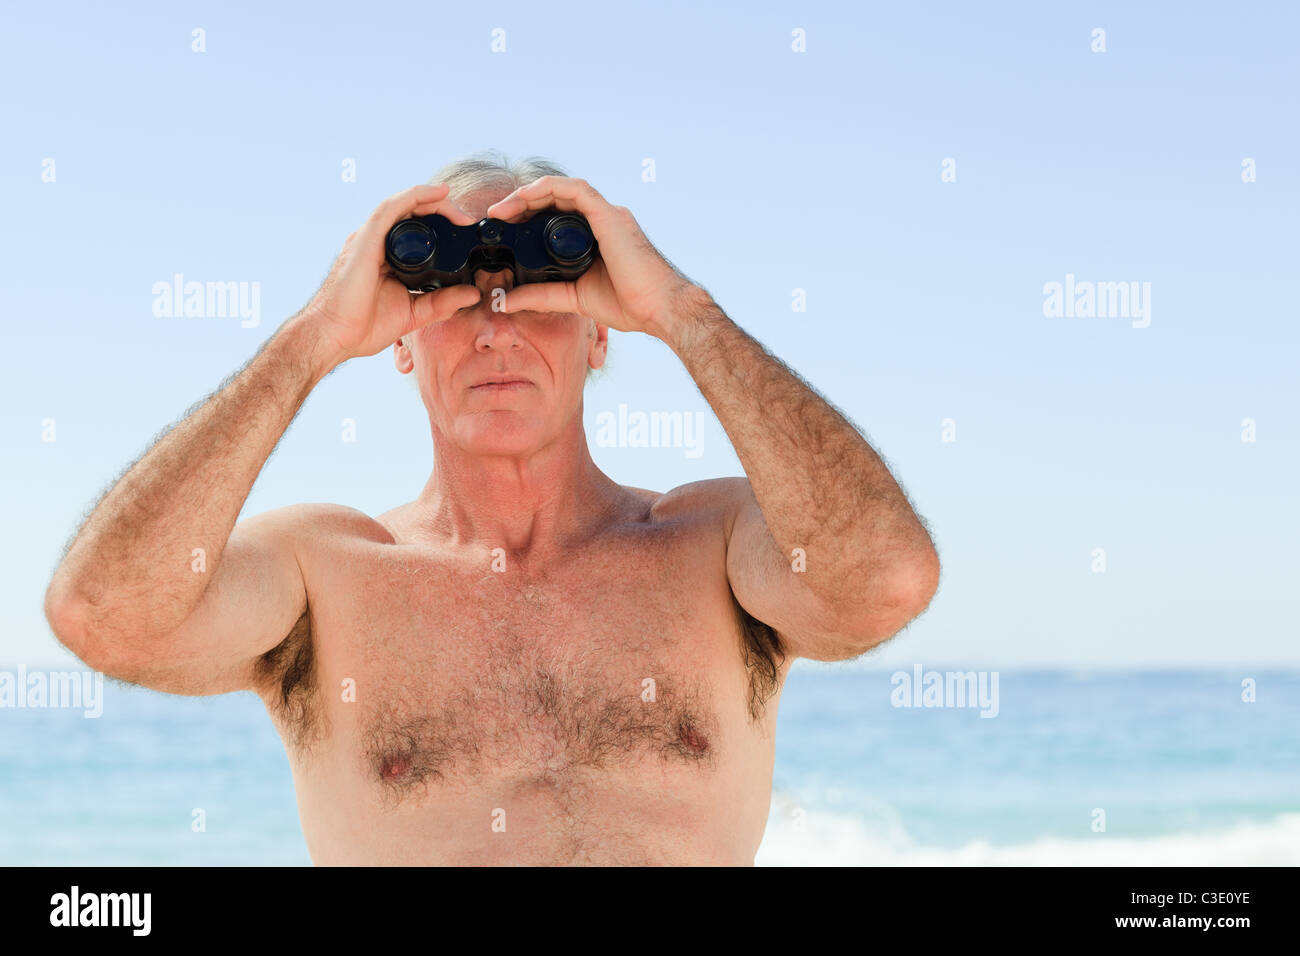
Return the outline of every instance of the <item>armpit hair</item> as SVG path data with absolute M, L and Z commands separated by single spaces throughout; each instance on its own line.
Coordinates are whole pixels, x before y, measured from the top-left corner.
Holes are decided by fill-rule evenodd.
M 311 621 L 311 610 L 308 606 L 283 641 L 261 656 L 255 664 L 255 677 L 273 718 L 281 727 L 288 741 L 301 750 L 306 751 L 320 737 L 322 716 L 317 693 L 317 679 Z
M 772 627 L 752 616 L 735 598 L 733 593 L 732 598 L 740 622 L 742 654 L 749 680 L 748 689 L 747 709 L 751 722 L 756 721 L 763 715 L 767 703 L 779 689 L 779 669 L 786 657 L 779 635 Z

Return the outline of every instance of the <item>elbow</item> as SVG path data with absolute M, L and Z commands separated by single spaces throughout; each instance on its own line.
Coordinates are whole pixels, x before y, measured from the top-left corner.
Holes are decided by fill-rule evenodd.
M 58 642 L 74 656 L 92 670 L 109 673 L 110 668 L 104 658 L 102 644 L 92 639 L 93 631 L 88 627 L 84 610 L 74 603 L 58 603 L 47 594 L 45 605 L 45 615 L 51 631 Z
M 927 540 L 917 552 L 888 569 L 858 608 L 841 627 L 841 634 L 851 641 L 857 653 L 864 653 L 895 636 L 912 621 L 926 611 L 938 589 L 941 571 L 940 561 L 932 544 Z
M 86 631 L 84 611 L 76 600 L 71 596 L 63 578 L 56 574 L 47 589 L 44 598 L 44 614 L 52 633 L 61 644 L 75 655 L 84 660 L 83 649 L 86 643 L 85 638 Z
M 44 602 L 44 613 L 51 632 L 59 643 L 90 669 L 112 677 L 127 680 L 134 671 L 134 665 L 121 654 L 122 643 L 106 635 L 103 628 L 95 626 L 89 608 L 85 603 L 70 596 L 65 585 L 56 577 L 47 590 Z
M 928 608 L 938 589 L 941 571 L 938 555 L 928 537 L 906 560 L 899 563 L 889 574 L 884 586 L 882 603 L 890 609 L 891 616 L 897 621 L 895 632 L 920 615 Z
M 931 542 L 927 539 L 922 547 L 918 549 L 918 554 L 909 564 L 898 585 L 899 589 L 896 595 L 897 603 L 909 611 L 909 621 L 923 613 L 929 606 L 938 589 L 941 575 L 941 564 L 936 550 Z

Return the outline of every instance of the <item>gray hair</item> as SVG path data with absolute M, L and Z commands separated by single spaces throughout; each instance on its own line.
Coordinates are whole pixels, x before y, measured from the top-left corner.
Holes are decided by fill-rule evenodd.
M 504 189 L 513 190 L 546 175 L 566 176 L 570 175 L 559 164 L 539 156 L 530 156 L 512 163 L 506 154 L 497 150 L 485 150 L 448 163 L 435 172 L 428 182 L 450 184 L 449 197 L 456 202 L 476 191 L 483 189 Z

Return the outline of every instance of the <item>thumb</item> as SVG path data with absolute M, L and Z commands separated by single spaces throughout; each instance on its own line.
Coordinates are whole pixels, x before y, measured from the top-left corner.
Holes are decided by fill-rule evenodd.
M 473 307 L 481 300 L 481 292 L 476 286 L 467 284 L 457 284 L 414 296 L 411 309 L 414 320 L 412 331 L 434 322 L 450 318 L 457 310 Z
M 548 281 L 531 283 L 512 288 L 504 296 L 499 310 L 508 313 L 522 311 L 549 312 L 571 312 L 576 310 L 574 306 L 574 282 Z

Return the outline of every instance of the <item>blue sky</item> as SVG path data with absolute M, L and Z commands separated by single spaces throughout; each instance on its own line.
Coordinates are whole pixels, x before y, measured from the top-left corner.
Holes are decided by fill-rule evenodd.
M 1298 664 L 1297 354 L 1297 14 L 1290 4 L 888 4 L 384 4 L 382 16 L 352 4 L 7 5 L 0 15 L 0 206 L 6 349 L 0 386 L 5 545 L 0 551 L 0 661 L 61 661 L 40 609 L 43 590 L 64 543 L 90 502 L 167 426 L 212 390 L 311 296 L 345 238 L 385 196 L 425 179 L 446 160 L 485 148 L 549 156 L 632 210 L 661 250 L 858 424 L 890 463 L 934 531 L 945 570 L 932 610 L 871 660 L 871 664 L 1084 665 Z M 416 495 L 432 463 L 424 410 L 385 354 L 342 366 L 312 396 L 252 491 L 244 515 L 299 501 L 336 501 L 376 514 Z M 657 341 L 614 333 L 610 371 L 587 390 L 589 436 L 602 411 L 709 412 L 679 362 Z M 697 458 L 680 449 L 592 448 L 598 462 L 616 481 L 660 489 L 741 470 L 711 412 Z M 155 316 L 152 287 L 180 273 L 190 281 L 259 283 L 260 321 Z M 1075 280 L 1150 283 L 1150 320 L 1044 316 L 1044 285 Z M 806 290 L 807 311 L 792 311 L 792 289 Z M 1106 549 L 1106 573 L 1091 570 L 1096 547 Z M 791 51 L 793 30 L 806 31 L 806 52 Z M 342 441 L 342 420 L 356 422 L 356 442 Z M 1256 182 L 1241 181 L 1245 158 L 1255 160 Z M 1094 28 L 1105 29 L 1105 52 L 1092 52 Z M 1245 418 L 1255 421 L 1256 441 L 1241 441 Z M 942 181 L 944 159 L 955 161 L 956 182 Z

